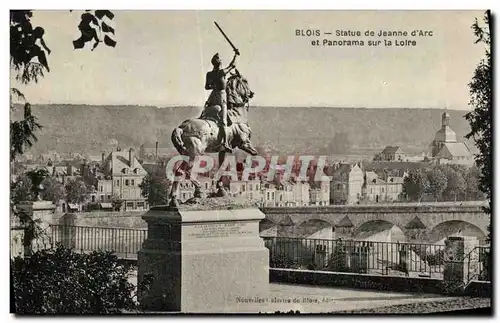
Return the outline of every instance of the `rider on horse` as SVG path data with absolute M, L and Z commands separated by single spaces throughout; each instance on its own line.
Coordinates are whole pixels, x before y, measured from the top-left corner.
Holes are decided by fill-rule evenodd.
M 212 90 L 205 106 L 218 105 L 221 107 L 222 113 L 220 126 L 222 135 L 222 140 L 221 151 L 226 152 L 233 152 L 227 140 L 227 95 L 226 90 L 227 82 L 226 77 L 232 69 L 236 68 L 235 63 L 237 52 L 234 56 L 228 67 L 224 68 L 221 68 L 222 63 L 218 53 L 212 57 L 211 62 L 213 66 L 213 70 L 208 72 L 206 76 L 205 90 Z

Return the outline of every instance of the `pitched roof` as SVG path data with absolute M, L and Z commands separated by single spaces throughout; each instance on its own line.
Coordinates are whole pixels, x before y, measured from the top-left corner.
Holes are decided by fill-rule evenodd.
M 445 143 L 438 154 L 439 155 L 443 149 L 447 149 L 452 156 L 455 157 L 467 157 L 472 155 L 470 151 L 466 145 L 462 142 L 457 142 L 455 143 Z
M 112 174 L 121 174 L 123 169 L 127 169 L 131 171 L 138 169 L 137 173 L 142 175 L 146 175 L 147 173 L 142 166 L 135 155 L 133 156 L 134 160 L 134 165 L 133 170 L 130 166 L 129 155 L 129 151 L 114 151 L 106 158 L 105 163 L 111 162 Z
M 386 148 L 381 152 L 384 154 L 393 154 L 400 150 L 400 147 L 398 146 L 386 146 Z

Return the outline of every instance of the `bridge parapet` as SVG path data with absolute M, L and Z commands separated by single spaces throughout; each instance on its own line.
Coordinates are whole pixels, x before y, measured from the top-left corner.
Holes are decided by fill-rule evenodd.
M 398 227 L 408 236 L 416 236 L 423 237 L 438 236 L 436 241 L 441 239 L 449 233 L 455 233 L 462 230 L 473 232 L 480 240 L 486 235 L 487 227 L 490 222 L 490 216 L 483 211 L 486 201 L 470 201 L 468 202 L 446 202 L 404 203 L 357 205 L 306 206 L 294 207 L 265 207 L 261 209 L 269 222 L 267 226 L 272 224 L 277 225 L 288 223 L 287 225 L 301 226 L 313 220 L 326 222 L 334 228 L 343 227 L 346 222 L 351 223 L 353 227 L 351 231 L 354 232 L 360 228 L 366 229 L 371 222 L 384 222 L 392 224 Z

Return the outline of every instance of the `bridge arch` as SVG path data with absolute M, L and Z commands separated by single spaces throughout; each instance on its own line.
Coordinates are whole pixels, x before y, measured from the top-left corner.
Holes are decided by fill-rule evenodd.
M 430 230 L 429 237 L 430 242 L 435 243 L 444 244 L 444 240 L 448 237 L 454 235 L 470 236 L 475 237 L 483 244 L 486 238 L 486 234 L 481 228 L 474 224 L 467 221 L 457 220 L 451 220 L 442 222 L 435 226 Z
M 370 220 L 356 227 L 353 233 L 353 238 L 356 240 L 379 241 L 390 242 L 403 242 L 408 240 L 403 230 L 397 225 L 391 222 L 384 220 Z

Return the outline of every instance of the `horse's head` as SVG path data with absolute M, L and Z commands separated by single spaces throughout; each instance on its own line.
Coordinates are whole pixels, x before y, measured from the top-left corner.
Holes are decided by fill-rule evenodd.
M 241 123 L 236 125 L 233 138 L 232 145 L 239 148 L 248 153 L 252 155 L 257 155 L 258 153 L 251 142 L 251 138 L 252 132 L 251 128 L 245 123 Z
M 242 76 L 241 75 L 238 70 L 235 70 L 235 73 L 231 75 L 228 80 L 227 87 L 229 102 L 235 106 L 247 104 L 252 97 L 253 99 L 254 93 L 250 89 L 247 79 Z

